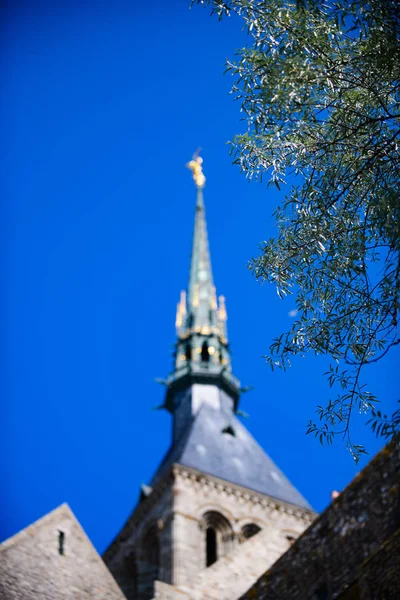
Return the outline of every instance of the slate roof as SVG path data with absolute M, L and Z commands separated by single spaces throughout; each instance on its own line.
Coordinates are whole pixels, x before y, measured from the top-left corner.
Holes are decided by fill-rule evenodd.
M 153 480 L 154 484 L 168 467 L 175 463 L 183 465 L 286 502 L 302 508 L 311 509 L 309 504 L 264 451 L 245 427 L 233 414 L 229 415 L 204 403 L 190 426 L 181 438 L 169 451 L 161 464 Z M 232 428 L 234 435 L 228 431 L 222 432 L 228 428 Z

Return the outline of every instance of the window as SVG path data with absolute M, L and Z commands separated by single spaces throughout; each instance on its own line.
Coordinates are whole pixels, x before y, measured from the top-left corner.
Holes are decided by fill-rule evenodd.
M 232 528 L 228 520 L 221 514 L 215 511 L 209 511 L 203 515 L 201 527 L 205 533 L 205 563 L 206 567 L 210 566 L 223 556 L 229 553 L 233 548 L 233 541 L 234 537 Z
M 206 530 L 206 567 L 210 566 L 217 561 L 218 556 L 217 555 L 217 539 L 216 530 L 209 526 Z
M 201 348 L 201 361 L 204 362 L 209 362 L 209 357 L 208 346 L 207 342 L 204 342 Z
M 241 531 L 241 540 L 242 542 L 252 537 L 260 531 L 261 529 L 259 526 L 254 523 L 251 523 L 244 525 Z
M 64 555 L 64 548 L 65 538 L 65 534 L 63 531 L 59 530 L 58 543 L 58 551 L 60 555 Z
M 231 425 L 229 425 L 222 429 L 222 433 L 229 435 L 233 437 L 235 437 L 236 436 L 235 431 Z

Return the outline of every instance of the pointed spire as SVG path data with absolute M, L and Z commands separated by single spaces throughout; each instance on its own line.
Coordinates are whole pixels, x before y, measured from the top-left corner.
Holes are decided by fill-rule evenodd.
M 183 291 L 177 305 L 176 326 L 178 337 L 174 354 L 175 358 L 174 369 L 169 378 L 166 405 L 169 411 L 174 412 L 173 397 L 174 390 L 193 381 L 213 383 L 226 390 L 233 399 L 236 408 L 240 392 L 240 384 L 231 372 L 230 352 L 227 339 L 225 298 L 221 295 L 218 302 L 212 273 L 203 194 L 205 179 L 202 169 L 202 159 L 196 153 L 193 158 L 187 165 L 192 171 L 197 190 L 194 230 L 189 282 L 187 295 Z
M 202 158 L 195 154 L 192 160 L 187 165 L 192 171 L 197 190 L 194 230 L 188 292 L 187 297 L 182 291 L 180 301 L 177 306 L 176 324 L 178 337 L 184 344 L 184 350 L 177 351 L 177 368 L 207 362 L 219 367 L 227 368 L 231 362 L 227 348 L 226 313 L 224 297 L 220 296 L 219 309 L 212 273 L 203 194 L 205 179 L 202 169 Z
M 205 213 L 202 188 L 198 186 L 197 193 L 196 211 L 191 262 L 188 295 L 188 313 L 190 320 L 190 325 L 194 330 L 198 331 L 205 327 L 216 327 L 218 322 L 216 310 L 216 295 L 212 272 Z

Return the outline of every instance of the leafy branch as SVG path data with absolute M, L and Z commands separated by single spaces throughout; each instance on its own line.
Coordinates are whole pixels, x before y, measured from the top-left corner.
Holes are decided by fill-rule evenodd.
M 272 369 L 289 367 L 293 357 L 311 353 L 331 356 L 333 362 L 327 375 L 329 384 L 339 389 L 336 398 L 316 410 L 321 424 L 309 423 L 308 432 L 329 443 L 341 435 L 356 460 L 364 450 L 351 440 L 351 424 L 355 412 L 374 412 L 377 398 L 367 390 L 362 380 L 366 366 L 380 361 L 399 344 L 400 270 L 400 202 L 399 197 L 400 147 L 400 22 L 396 0 L 379 1 L 313 0 L 216 0 L 208 2 L 219 18 L 233 14 L 242 20 L 249 42 L 226 67 L 234 78 L 232 92 L 241 105 L 246 127 L 230 144 L 233 160 L 250 180 L 260 180 L 268 173 L 268 183 L 281 189 L 290 174 L 296 174 L 300 185 L 294 186 L 275 211 L 276 236 L 260 244 L 260 254 L 250 261 L 249 267 L 257 279 L 275 284 L 279 297 L 294 295 L 298 317 L 291 328 L 272 342 L 266 360 Z M 394 431 L 388 420 L 387 427 L 377 429 L 378 433 Z

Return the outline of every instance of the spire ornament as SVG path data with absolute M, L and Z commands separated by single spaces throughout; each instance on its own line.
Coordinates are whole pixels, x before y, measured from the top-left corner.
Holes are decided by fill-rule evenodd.
M 225 298 L 222 294 L 220 297 L 219 295 L 219 305 L 218 316 L 219 320 L 225 322 L 227 319 L 226 303 Z
M 186 293 L 185 291 L 181 291 L 180 300 L 178 304 L 177 303 L 176 324 L 176 328 L 179 333 L 180 328 L 182 327 L 187 310 L 186 309 Z
M 203 172 L 202 167 L 203 159 L 199 155 L 197 150 L 192 159 L 186 166 L 191 170 L 193 174 L 193 178 L 198 188 L 203 188 L 205 184 L 206 180 L 205 176 Z
M 217 305 L 216 290 L 215 286 L 212 286 L 211 293 L 210 304 L 210 308 L 213 310 L 217 310 Z
M 227 341 L 227 327 L 226 323 L 227 319 L 227 313 L 226 308 L 225 297 L 221 295 L 219 298 L 219 308 L 217 313 L 218 317 L 218 324 L 220 336 L 224 343 L 228 342 Z

